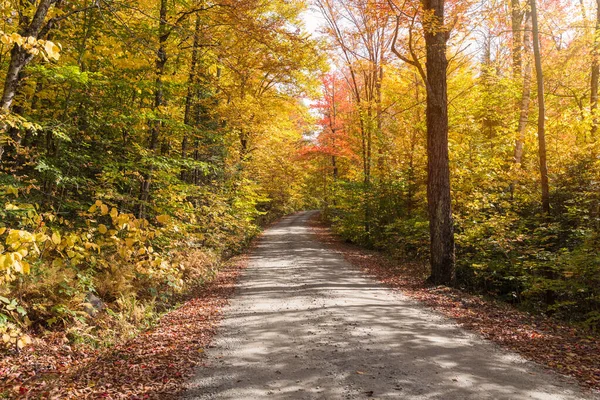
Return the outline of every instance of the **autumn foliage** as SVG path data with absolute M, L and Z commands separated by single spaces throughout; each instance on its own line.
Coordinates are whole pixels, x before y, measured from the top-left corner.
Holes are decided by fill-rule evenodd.
M 4 82 L 0 121 L 0 344 L 12 353 L 51 331 L 62 331 L 73 345 L 108 346 L 154 324 L 159 316 L 193 288 L 213 279 L 223 260 L 241 251 L 268 221 L 303 206 L 303 178 L 311 172 L 295 159 L 312 118 L 301 99 L 313 94 L 322 57 L 316 44 L 301 28 L 302 2 L 274 1 L 171 2 L 167 0 L 122 2 L 92 1 L 41 1 L 1 3 L 0 68 Z

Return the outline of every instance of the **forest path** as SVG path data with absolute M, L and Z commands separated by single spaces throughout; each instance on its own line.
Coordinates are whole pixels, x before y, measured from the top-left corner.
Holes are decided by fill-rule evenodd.
M 375 281 L 344 260 L 343 256 L 329 249 L 317 240 L 308 225 L 313 212 L 303 212 L 285 218 L 265 232 L 250 260 L 213 344 L 206 352 L 205 363 L 188 384 L 185 399 L 384 399 L 395 398 L 418 399 L 578 399 L 593 398 L 590 393 L 583 392 L 570 380 L 552 373 L 457 327 L 454 323 Z

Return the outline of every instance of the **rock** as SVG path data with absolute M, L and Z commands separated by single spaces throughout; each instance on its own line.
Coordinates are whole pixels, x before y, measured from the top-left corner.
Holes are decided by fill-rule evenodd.
M 97 296 L 91 292 L 88 292 L 85 299 L 84 310 L 91 318 L 96 317 L 98 313 L 102 311 L 106 308 L 106 304 Z

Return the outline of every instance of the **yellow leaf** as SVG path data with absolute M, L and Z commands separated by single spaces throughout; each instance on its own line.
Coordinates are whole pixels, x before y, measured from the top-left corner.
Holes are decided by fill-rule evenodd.
M 118 212 L 116 208 L 112 208 L 112 210 L 110 212 L 110 216 L 113 218 L 117 218 L 118 214 Z
M 7 228 L 5 227 L 1 227 L 0 230 L 0 235 L 4 234 L 5 233 Z
M 130 220 L 130 219 L 129 215 L 125 214 L 121 214 L 117 219 L 117 225 L 121 228 L 123 228 L 125 224 L 129 222 Z
M 66 238 L 66 244 L 71 247 L 73 247 L 75 244 L 77 236 L 71 235 Z
M 42 243 L 48 240 L 49 239 L 47 235 L 42 232 L 39 232 L 35 234 L 35 241 L 41 243 Z
M 88 210 L 89 213 L 93 213 L 97 210 L 97 206 L 95 204 L 91 206 Z
M 51 239 L 52 241 L 55 245 L 59 245 L 61 242 L 61 236 L 59 232 L 53 232 Z
M 166 224 L 169 220 L 171 218 L 167 215 L 158 215 L 160 216 L 156 216 L 156 220 L 160 223 L 162 224 Z
M 10 37 L 10 38 L 13 43 L 17 43 L 17 44 L 21 45 L 24 43 L 24 39 L 18 34 L 17 33 L 13 33 Z
M 108 231 L 107 227 L 103 224 L 100 224 L 98 227 L 98 231 L 102 234 L 104 234 Z
M 127 247 L 129 248 L 133 247 L 134 243 L 135 243 L 135 239 L 129 238 L 128 237 L 125 241 Z
M 16 197 L 18 197 L 18 188 L 16 188 L 11 186 L 7 186 L 9 187 L 6 187 L 6 193 L 8 194 L 12 194 Z
M 17 272 L 20 273 L 24 272 L 23 271 L 23 266 L 20 260 L 17 260 L 15 257 L 12 262 L 12 269 Z M 13 255 L 15 254 L 14 252 Z
M 0 255 L 0 270 L 7 270 L 12 262 L 9 256 L 7 255 Z
M 30 243 L 34 242 L 35 238 L 35 237 L 32 233 L 25 231 L 19 231 L 19 234 L 23 243 Z
M 102 215 L 104 215 L 108 214 L 109 210 L 107 205 L 103 204 L 100 206 Z
M 44 44 L 44 49 L 48 57 L 53 59 L 58 60 L 60 56 L 60 49 L 51 41 L 46 41 Z

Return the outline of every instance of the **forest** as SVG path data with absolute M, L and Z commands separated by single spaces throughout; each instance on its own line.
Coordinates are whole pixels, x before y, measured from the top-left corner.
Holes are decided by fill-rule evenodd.
M 428 282 L 486 296 L 599 333 L 600 327 L 600 112 L 598 106 L 600 67 L 600 0 L 218 0 L 6 0 L 0 2 L 0 79 L 4 83 L 0 105 L 0 333 L 6 352 L 22 349 L 49 332 L 64 332 L 70 342 L 100 347 L 111 345 L 149 327 L 194 288 L 213 279 L 227 259 L 244 251 L 268 223 L 295 211 L 318 209 L 337 235 L 354 244 L 383 252 L 398 263 L 417 262 L 428 266 Z

